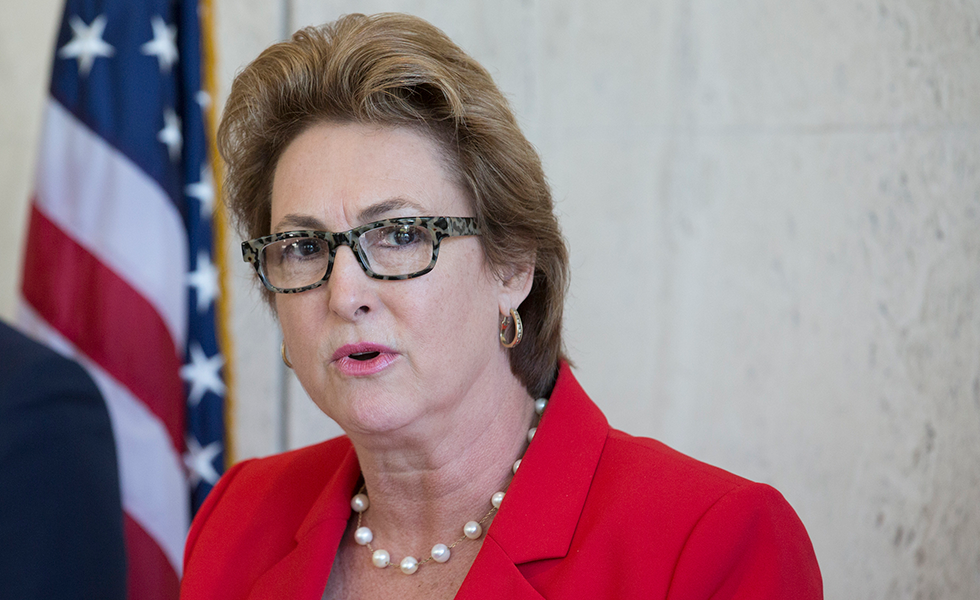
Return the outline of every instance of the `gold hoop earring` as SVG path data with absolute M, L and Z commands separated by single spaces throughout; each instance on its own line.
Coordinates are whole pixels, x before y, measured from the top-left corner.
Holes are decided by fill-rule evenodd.
M 286 351 L 284 340 L 281 343 L 281 357 L 283 362 L 289 369 L 293 369 L 293 366 L 288 357 Z
M 523 335 L 523 325 L 519 314 L 516 309 L 510 309 L 510 317 L 503 317 L 501 324 L 501 328 L 499 336 L 501 344 L 508 349 L 513 348 L 521 342 Z M 513 320 L 515 331 L 513 339 L 507 343 L 506 335 L 509 320 Z

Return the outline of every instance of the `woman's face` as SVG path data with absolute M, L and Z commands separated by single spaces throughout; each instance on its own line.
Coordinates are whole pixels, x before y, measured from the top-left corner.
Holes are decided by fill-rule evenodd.
M 451 423 L 491 395 L 502 374 L 510 375 L 507 356 L 497 340 L 499 316 L 520 303 L 527 291 L 514 292 L 514 281 L 504 285 L 487 267 L 478 238 L 471 236 L 444 238 L 434 270 L 423 276 L 403 281 L 379 281 L 366 276 L 349 247 L 338 247 L 330 279 L 319 288 L 296 294 L 277 294 L 275 300 L 287 350 L 296 374 L 316 404 L 351 435 L 436 430 L 440 422 Z M 464 191 L 448 177 L 437 148 L 430 139 L 410 129 L 350 124 L 323 123 L 306 130 L 287 147 L 277 166 L 272 189 L 272 232 L 311 229 L 339 232 L 382 219 L 407 216 L 474 216 Z

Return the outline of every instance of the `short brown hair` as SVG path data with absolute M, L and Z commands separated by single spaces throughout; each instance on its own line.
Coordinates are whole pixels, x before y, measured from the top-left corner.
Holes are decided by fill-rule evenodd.
M 434 26 L 415 16 L 388 13 L 369 16 L 349 15 L 327 25 L 299 30 L 290 40 L 269 47 L 236 77 L 219 127 L 218 145 L 226 166 L 226 201 L 241 233 L 251 239 L 271 233 L 271 187 L 278 159 L 290 142 L 313 124 L 325 122 L 351 122 L 413 128 L 431 136 L 442 150 L 449 170 L 470 194 L 487 263 L 503 278 L 534 262 L 532 291 L 520 307 L 525 332 L 522 343 L 510 351 L 511 369 L 534 397 L 547 394 L 553 385 L 559 360 L 563 360 L 562 318 L 569 260 L 539 156 L 523 135 L 506 100 L 487 71 Z

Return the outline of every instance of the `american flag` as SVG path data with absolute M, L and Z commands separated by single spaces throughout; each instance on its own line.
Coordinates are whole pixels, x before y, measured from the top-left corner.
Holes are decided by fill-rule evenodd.
M 202 15 L 207 18 L 209 6 L 182 0 L 68 0 L 58 35 L 28 228 L 19 321 L 24 329 L 64 353 L 75 357 L 89 369 L 106 399 L 117 444 L 127 545 L 129 598 L 138 599 L 176 598 L 185 538 L 191 516 L 223 471 L 225 444 L 223 414 L 226 391 L 224 358 L 216 329 L 220 279 L 212 241 L 215 224 L 215 189 L 205 124 L 210 100 L 202 84 Z

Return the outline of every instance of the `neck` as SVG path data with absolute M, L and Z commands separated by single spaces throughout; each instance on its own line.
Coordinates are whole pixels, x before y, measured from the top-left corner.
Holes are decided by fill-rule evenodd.
M 370 510 L 363 515 L 365 523 L 393 554 L 416 554 L 428 550 L 436 542 L 449 543 L 459 536 L 465 522 L 482 518 L 491 506 L 490 499 L 493 493 L 505 490 L 512 476 L 513 462 L 522 456 L 527 444 L 527 433 L 534 419 L 533 401 L 517 380 L 510 376 L 507 385 L 460 403 L 454 413 L 439 419 L 433 419 L 395 437 L 387 436 L 382 440 L 367 438 L 352 438 L 370 499 Z

